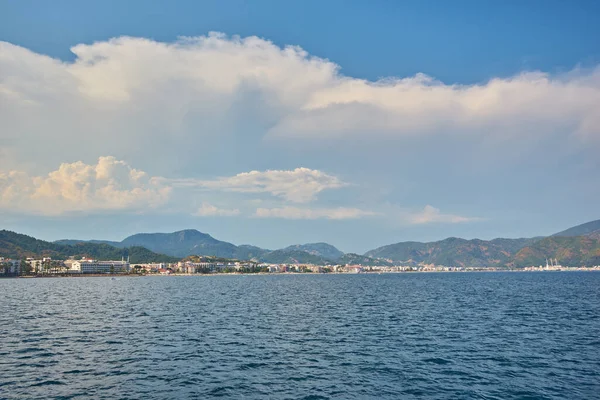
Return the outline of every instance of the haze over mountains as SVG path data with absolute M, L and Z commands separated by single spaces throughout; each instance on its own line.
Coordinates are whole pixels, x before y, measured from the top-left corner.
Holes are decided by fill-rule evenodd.
M 313 243 L 289 246 L 283 249 L 271 250 L 249 245 L 237 245 L 216 239 L 210 235 L 192 229 L 169 233 L 144 233 L 132 235 L 120 242 L 102 241 L 97 240 L 88 242 L 115 246 L 121 248 L 136 246 L 144 247 L 154 252 L 181 258 L 192 255 L 210 255 L 220 257 L 274 263 L 305 263 L 320 264 L 333 263 L 374 265 L 397 264 L 410 265 L 429 264 L 453 266 L 500 266 L 505 265 L 515 267 L 544 264 L 546 258 L 555 258 L 566 265 L 593 265 L 600 264 L 600 219 L 573 227 L 548 237 L 508 239 L 500 238 L 490 240 L 451 238 L 433 242 L 404 242 L 383 246 L 369 251 L 362 255 L 350 253 L 345 254 L 335 247 L 326 243 Z M 72 245 L 82 242 L 78 240 L 62 240 L 55 243 Z

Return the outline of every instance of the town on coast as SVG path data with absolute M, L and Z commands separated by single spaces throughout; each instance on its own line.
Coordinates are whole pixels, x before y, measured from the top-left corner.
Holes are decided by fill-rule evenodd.
M 331 265 L 297 264 L 286 263 L 278 264 L 222 259 L 216 257 L 206 256 L 200 260 L 192 261 L 186 260 L 170 263 L 159 262 L 141 263 L 130 263 L 128 259 L 100 261 L 84 257 L 80 259 L 70 258 L 66 260 L 55 260 L 49 257 L 39 258 L 11 259 L 0 257 L 0 277 L 90 276 L 121 275 L 189 275 L 236 274 L 327 273 L 342 273 L 347 274 L 368 273 L 448 272 L 505 271 L 587 271 L 600 270 L 600 265 L 585 267 L 572 267 L 560 265 L 552 259 L 544 265 L 521 268 L 495 267 L 473 267 L 428 265 L 410 266 L 406 265 L 382 266 L 369 266 L 357 264 Z

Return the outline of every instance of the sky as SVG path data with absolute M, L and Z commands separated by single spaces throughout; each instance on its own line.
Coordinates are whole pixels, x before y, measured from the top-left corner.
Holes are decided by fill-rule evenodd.
M 251 244 L 272 249 L 299 243 L 328 242 L 347 252 L 360 252 L 400 241 L 431 241 L 453 236 L 466 238 L 525 237 L 547 235 L 600 217 L 600 3 L 593 1 L 301 1 L 16 1 L 0 0 L 0 227 L 51 241 L 64 238 L 120 240 L 134 233 L 196 229 L 235 244 Z

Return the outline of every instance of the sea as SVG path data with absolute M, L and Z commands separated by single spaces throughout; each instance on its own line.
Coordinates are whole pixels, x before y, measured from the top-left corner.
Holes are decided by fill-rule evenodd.
M 600 399 L 600 272 L 477 272 L 465 273 L 330 274 L 120 277 L 0 279 L 0 399 L 507 399 Z

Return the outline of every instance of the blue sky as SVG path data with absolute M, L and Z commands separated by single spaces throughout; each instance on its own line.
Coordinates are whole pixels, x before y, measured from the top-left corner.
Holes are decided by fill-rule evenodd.
M 593 1 L 456 1 L 330 1 L 326 2 L 226 1 L 150 1 L 56 2 L 0 1 L 0 204 L 3 227 L 47 239 L 70 238 L 120 239 L 132 233 L 196 228 L 223 240 L 275 248 L 295 243 L 327 241 L 346 251 L 362 252 L 377 246 L 404 240 L 434 240 L 452 236 L 488 238 L 545 235 L 598 217 L 600 128 L 600 5 Z
M 263 37 L 279 45 L 299 45 L 313 55 L 330 59 L 340 65 L 346 75 L 373 80 L 390 76 L 407 76 L 422 72 L 448 83 L 468 83 L 484 81 L 494 77 L 510 76 L 523 70 L 540 70 L 551 72 L 570 70 L 577 65 L 596 66 L 600 61 L 598 38 L 600 21 L 600 5 L 595 1 L 578 1 L 570 2 L 547 0 L 511 1 L 371 1 L 304 1 L 300 2 L 254 1 L 97 1 L 93 2 L 65 1 L 43 2 L 23 0 L 1 2 L 0 31 L 3 40 L 26 47 L 37 52 L 68 60 L 74 59 L 69 47 L 79 43 L 89 43 L 123 35 L 150 38 L 160 41 L 172 41 L 181 36 L 196 36 L 216 31 L 232 35 Z

